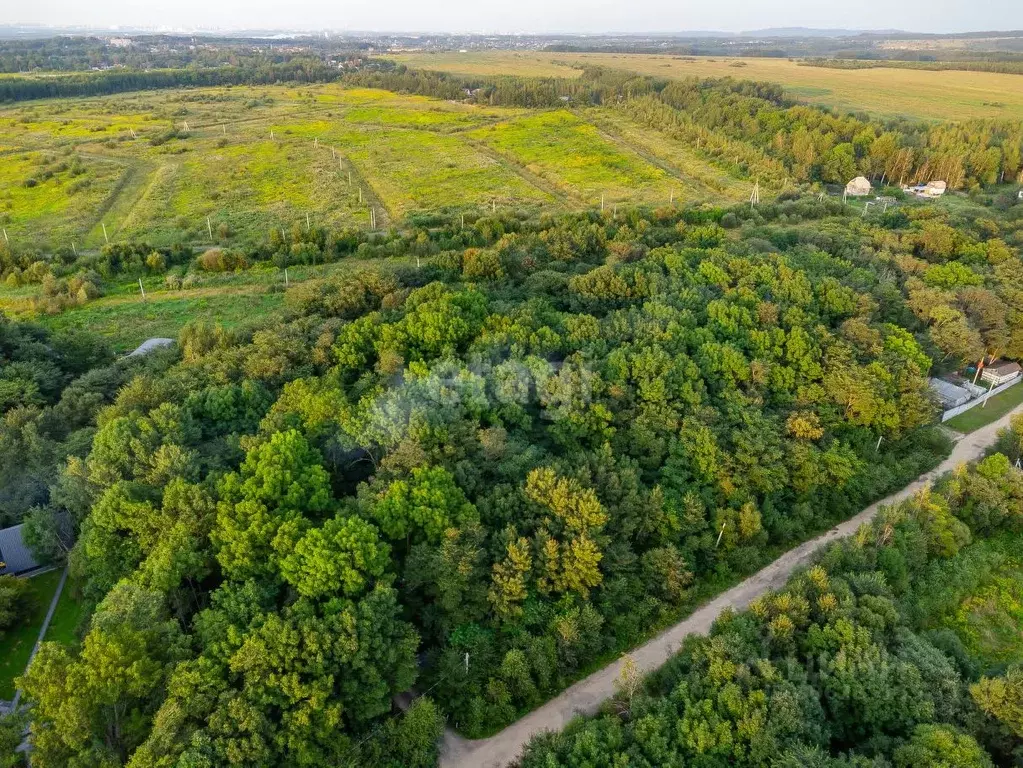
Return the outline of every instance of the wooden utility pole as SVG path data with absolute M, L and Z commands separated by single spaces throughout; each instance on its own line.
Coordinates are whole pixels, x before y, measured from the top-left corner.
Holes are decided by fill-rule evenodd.
M 73 252 L 76 258 L 78 257 L 76 246 L 74 242 L 74 241 L 71 242 L 72 246 Z
M 285 277 L 286 287 L 290 285 L 289 281 L 288 270 L 286 266 L 284 270 Z
M 212 231 L 211 220 L 209 216 L 207 216 L 208 233 L 211 243 L 214 240 Z
M 143 284 L 141 278 L 139 278 L 138 281 L 140 289 L 141 295 L 142 300 L 144 301 L 146 297 Z
M 109 243 L 109 240 L 105 226 L 105 225 L 106 224 L 101 222 L 101 225 L 105 240 L 106 243 Z

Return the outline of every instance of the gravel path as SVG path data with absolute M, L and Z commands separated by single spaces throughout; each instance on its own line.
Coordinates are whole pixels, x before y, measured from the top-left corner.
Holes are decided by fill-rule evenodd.
M 994 443 L 1000 430 L 1009 426 L 1010 417 L 1023 410 L 1021 405 L 995 422 L 963 437 L 955 446 L 950 457 L 933 470 L 899 491 L 883 499 L 827 532 L 789 551 L 754 575 L 705 604 L 687 618 L 630 653 L 642 673 L 646 673 L 658 668 L 672 656 L 684 638 L 691 634 L 705 634 L 725 608 L 743 609 L 754 599 L 783 585 L 797 568 L 807 563 L 818 550 L 839 539 L 850 536 L 863 524 L 869 521 L 882 506 L 890 506 L 913 495 L 937 477 L 968 461 L 978 458 Z M 500 768 L 515 760 L 526 743 L 535 735 L 546 730 L 560 730 L 577 715 L 595 713 L 603 702 L 615 694 L 615 681 L 624 662 L 621 658 L 573 685 L 553 699 L 488 739 L 467 740 L 448 729 L 443 739 L 439 764 L 440 768 Z

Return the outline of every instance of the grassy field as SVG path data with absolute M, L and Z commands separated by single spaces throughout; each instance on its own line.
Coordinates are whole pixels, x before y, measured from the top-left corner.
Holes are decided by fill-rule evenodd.
M 34 577 L 29 580 L 32 590 L 34 605 L 34 611 L 30 620 L 21 626 L 8 631 L 0 637 L 0 699 L 9 700 L 13 698 L 15 691 L 14 679 L 24 672 L 47 611 L 61 577 L 61 570 L 53 570 Z
M 286 290 L 283 271 L 263 266 L 235 273 L 203 275 L 201 286 L 185 290 L 169 290 L 160 276 L 145 279 L 146 299 L 142 301 L 137 282 L 126 280 L 110 287 L 107 295 L 56 315 L 35 315 L 34 320 L 52 329 L 83 328 L 99 334 L 108 340 L 119 353 L 130 351 L 148 338 L 177 336 L 182 327 L 193 321 L 204 321 L 218 324 L 227 329 L 236 330 L 258 326 L 285 316 Z M 406 259 L 351 259 L 334 264 L 290 267 L 288 273 L 290 286 L 321 281 L 347 272 L 366 269 L 385 270 L 411 263 Z M 26 300 L 31 294 L 31 289 L 0 289 L 0 311 L 22 316 L 31 316 Z
M 60 642 L 68 646 L 78 641 L 75 632 L 83 615 L 84 607 L 75 596 L 75 586 L 70 576 L 61 594 L 46 634 L 46 640 Z
M 946 426 L 964 434 L 968 434 L 998 419 L 1023 402 L 1023 384 L 1018 384 L 1005 391 L 990 398 L 985 407 L 977 406 L 945 422 Z
M 751 58 L 691 57 L 639 54 L 592 54 L 488 51 L 462 54 L 453 52 L 394 55 L 390 57 L 414 67 L 475 75 L 510 74 L 527 76 L 578 77 L 580 65 L 596 64 L 661 77 L 731 77 L 780 83 L 791 97 L 845 111 L 861 111 L 884 117 L 906 117 L 930 120 L 959 120 L 980 117 L 1023 119 L 1023 92 L 1018 75 L 959 71 L 930 71 L 890 68 L 846 70 L 802 66 L 785 58 Z
M 470 135 L 513 163 L 524 168 L 584 204 L 597 205 L 603 196 L 607 202 L 666 202 L 675 183 L 670 175 L 661 168 L 647 162 L 633 150 L 616 145 L 602 136 L 596 127 L 570 112 L 561 110 L 528 115 L 473 131 Z
M 676 141 L 625 128 L 611 138 L 584 114 L 486 107 L 367 89 L 347 89 L 331 84 L 295 88 L 282 86 L 186 89 L 68 100 L 48 100 L 0 107 L 0 221 L 15 247 L 96 249 L 109 242 L 143 239 L 157 247 L 180 241 L 208 243 L 211 231 L 230 245 L 260 241 L 271 227 L 287 227 L 306 218 L 330 227 L 369 227 L 369 207 L 375 207 L 378 227 L 399 223 L 412 212 L 441 209 L 480 210 L 494 205 L 572 209 L 598 204 L 602 193 L 610 201 L 659 202 L 668 198 L 674 186 L 713 201 L 739 199 L 737 179 Z

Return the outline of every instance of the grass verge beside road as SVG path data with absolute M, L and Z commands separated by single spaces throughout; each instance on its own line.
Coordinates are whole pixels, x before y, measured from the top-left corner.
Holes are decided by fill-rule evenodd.
M 61 577 L 61 570 L 55 569 L 29 579 L 33 595 L 33 612 L 29 621 L 0 635 L 0 700 L 12 700 L 16 690 L 14 680 L 23 673 L 27 664 L 53 596 Z
M 1023 402 L 1023 384 L 1018 384 L 990 398 L 986 405 L 979 405 L 945 422 L 945 426 L 964 434 L 968 434 L 998 419 Z

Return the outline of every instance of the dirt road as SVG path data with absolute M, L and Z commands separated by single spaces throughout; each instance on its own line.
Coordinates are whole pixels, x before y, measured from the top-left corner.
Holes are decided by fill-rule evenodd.
M 687 618 L 630 653 L 643 673 L 659 668 L 671 657 L 685 637 L 691 634 L 706 634 L 714 621 L 725 608 L 741 609 L 766 592 L 781 587 L 795 570 L 809 561 L 815 552 L 834 541 L 851 535 L 874 516 L 881 506 L 889 506 L 911 496 L 936 478 L 963 463 L 979 457 L 995 442 L 998 431 L 1008 426 L 1011 416 L 1023 410 L 1022 405 L 999 420 L 964 437 L 956 444 L 950 457 L 933 470 L 899 491 L 879 501 L 833 529 L 787 552 L 765 568 L 698 609 Z M 488 739 L 467 740 L 448 730 L 444 736 L 439 764 L 441 768 L 502 768 L 518 757 L 524 745 L 535 735 L 546 730 L 559 730 L 577 715 L 594 713 L 615 691 L 614 684 L 623 663 L 622 658 L 573 685 L 558 696 Z

